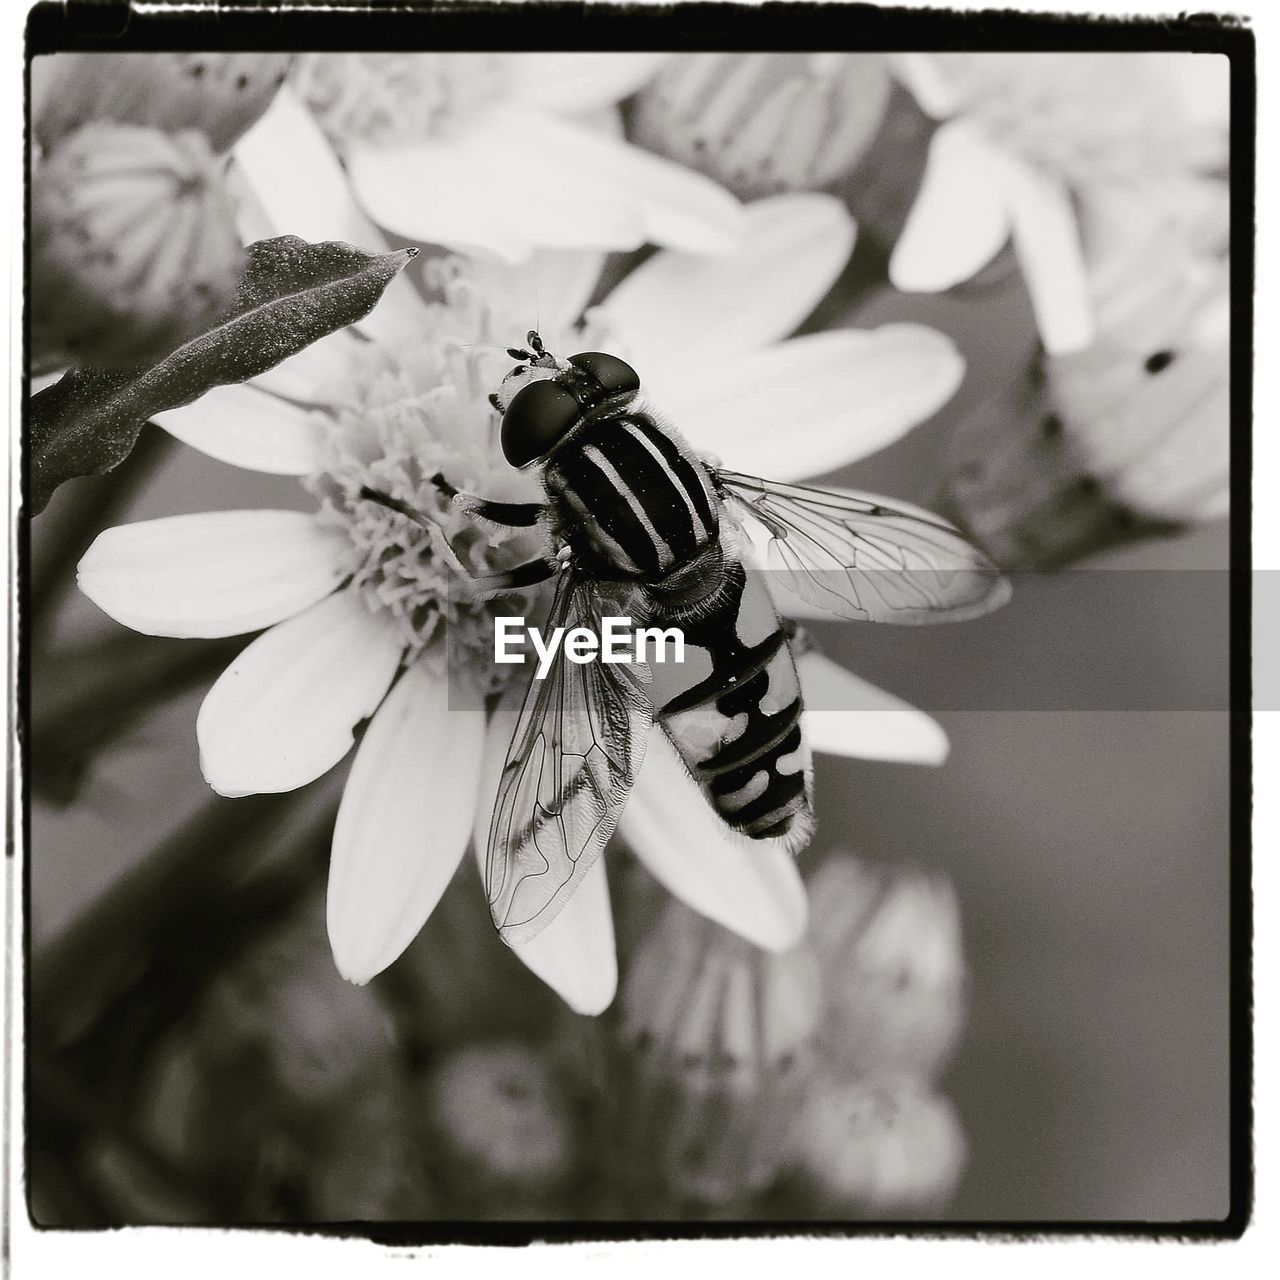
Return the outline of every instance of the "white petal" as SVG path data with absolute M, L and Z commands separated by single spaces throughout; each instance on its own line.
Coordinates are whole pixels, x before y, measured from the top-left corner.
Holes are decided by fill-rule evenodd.
M 511 948 L 534 974 L 553 988 L 576 1013 L 592 1016 L 602 1013 L 611 1003 L 616 992 L 618 975 L 612 912 L 603 857 L 592 866 L 565 907 L 548 926 L 530 941 Z
M 672 250 L 657 253 L 615 287 L 602 306 L 620 331 L 624 346 L 646 368 L 708 362 L 727 352 L 749 350 L 788 335 L 806 318 L 839 276 L 852 250 L 856 228 L 841 201 L 817 193 L 798 193 L 757 201 L 746 207 L 746 228 L 742 245 L 728 256 L 708 257 Z
M 350 571 L 350 546 L 342 533 L 321 527 L 312 515 L 296 511 L 243 510 L 175 516 L 115 527 L 101 533 L 78 564 L 78 584 L 85 595 L 115 620 L 146 634 L 186 637 L 220 637 L 257 630 L 289 617 L 329 594 Z
M 247 245 L 282 234 L 243 166 L 236 162 L 234 153 L 224 169 L 224 188 L 233 208 L 237 230 L 243 244 Z
M 491 818 L 495 806 L 499 780 L 524 698 L 524 688 L 518 676 L 503 694 L 489 722 L 480 777 L 479 800 L 474 816 L 472 838 L 482 882 L 485 874 L 485 861 Z
M 206 695 L 196 721 L 202 772 L 215 791 L 225 795 L 284 792 L 306 785 L 338 763 L 352 747 L 354 726 L 373 714 L 391 682 L 404 648 L 389 620 L 372 613 L 355 592 L 340 591 L 262 634 L 233 661 Z
M 372 250 L 386 247 L 377 229 L 353 199 L 343 169 L 329 141 L 307 106 L 285 85 L 261 119 L 240 139 L 233 151 L 234 158 L 278 234 L 294 234 L 311 241 L 341 240 Z
M 776 841 L 747 839 L 730 833 L 714 814 L 662 731 L 654 727 L 638 783 L 623 814 L 619 828 L 625 840 L 665 888 L 699 912 L 767 950 L 783 951 L 798 943 L 807 923 L 807 898 L 793 858 Z
M 468 122 L 464 130 L 445 138 L 386 147 L 354 146 L 348 158 L 352 182 L 362 204 L 381 224 L 404 236 L 463 249 L 489 251 L 520 262 L 535 248 L 633 250 L 648 240 L 709 252 L 728 252 L 740 236 L 741 209 L 733 198 L 709 180 L 602 133 L 526 108 L 496 107 Z M 513 139 L 537 137 L 537 147 L 513 144 Z
M 531 114 L 513 121 L 510 113 L 493 111 L 468 122 L 464 130 L 448 137 L 392 146 L 354 145 L 348 155 L 352 184 L 362 204 L 378 222 L 400 235 L 461 250 L 492 252 L 512 262 L 522 262 L 535 248 L 634 249 L 644 242 L 644 227 L 638 203 L 563 150 L 523 146 L 512 140 L 537 135 L 547 117 Z
M 476 255 L 471 261 L 469 273 L 477 282 L 482 292 L 493 292 L 509 300 L 511 315 L 528 317 L 523 329 L 534 328 L 545 335 L 564 332 L 579 319 L 594 290 L 605 261 L 605 253 L 592 250 L 543 250 L 534 251 L 526 261 L 516 264 L 495 257 Z M 523 331 L 511 335 L 511 342 L 523 342 Z
M 350 359 L 357 355 L 365 344 L 348 329 L 341 329 L 319 339 L 266 372 L 253 378 L 249 385 L 305 404 L 329 402 L 333 397 L 333 389 Z
M 564 908 L 534 939 L 511 949 L 543 981 L 553 988 L 575 1012 L 594 1016 L 610 1005 L 617 987 L 616 947 L 607 878 L 602 857 L 584 878 Z M 490 821 L 496 801 L 498 783 L 525 692 L 518 681 L 508 689 L 491 720 L 487 734 L 473 834 L 473 840 L 479 872 L 483 881 Z
M 932 717 L 858 677 L 820 653 L 812 651 L 802 656 L 798 663 L 805 706 L 804 730 L 812 750 L 870 760 L 939 765 L 945 760 L 950 747 L 944 730 Z
M 258 223 L 265 217 L 277 235 L 292 234 L 313 242 L 341 240 L 371 252 L 383 252 L 391 246 L 353 198 L 348 179 L 326 136 L 307 107 L 286 86 L 279 91 L 267 112 L 238 142 L 233 151 L 234 161 L 252 190 Z M 369 336 L 390 336 L 417 322 L 424 310 L 423 303 L 403 274 L 391 283 L 369 316 L 357 324 Z
M 419 932 L 452 878 L 467 843 L 476 804 L 485 731 L 482 708 L 450 706 L 449 682 L 419 662 L 410 667 L 376 713 L 359 747 L 343 795 L 334 834 L 327 893 L 328 932 L 337 968 L 348 980 L 362 984 L 393 962 Z
M 945 335 L 923 326 L 903 322 L 868 331 L 844 329 L 803 336 L 760 352 L 725 358 L 690 381 L 668 390 L 655 387 L 654 404 L 698 448 L 720 456 L 728 467 L 786 481 L 824 473 L 886 447 L 942 407 L 960 384 L 965 369 L 962 358 Z
M 1089 283 L 1070 195 L 1060 181 L 1024 165 L 1011 163 L 1008 187 L 1014 246 L 1035 314 L 1042 343 L 1050 355 L 1062 355 L 1083 350 L 1093 342 L 1095 329 Z
M 897 78 L 911 93 L 922 110 L 934 119 L 944 119 L 954 114 L 959 108 L 959 99 L 939 65 L 936 55 L 925 53 L 899 53 L 887 55 L 892 70 Z
M 318 470 L 323 436 L 323 423 L 307 409 L 246 383 L 217 386 L 189 405 L 155 414 L 152 420 L 176 438 L 211 457 L 234 466 L 268 474 L 305 475 Z
M 1007 240 L 1009 228 L 1005 194 L 1003 158 L 966 122 L 958 120 L 941 127 L 932 139 L 921 188 L 891 256 L 889 276 L 895 288 L 907 292 L 938 292 L 968 280 L 993 258 Z
M 1231 62 L 1226 55 L 1218 53 L 1177 53 L 1148 56 L 1158 59 L 1161 71 L 1168 77 L 1187 119 L 1196 126 L 1227 130 L 1230 119 L 1230 90 Z
M 506 55 L 508 72 L 504 87 L 511 98 L 560 114 L 578 114 L 618 103 L 646 83 L 670 55 L 662 53 L 598 53 L 523 52 Z
M 537 123 L 539 147 L 562 155 L 613 192 L 620 194 L 641 209 L 644 241 L 662 246 L 709 254 L 731 253 L 741 242 L 745 232 L 745 217 L 742 206 L 731 194 L 710 179 L 602 131 L 546 116 Z M 536 154 L 541 161 L 549 152 L 542 149 Z M 508 120 L 507 128 L 515 127 L 515 120 Z M 549 174 L 542 181 L 555 181 Z

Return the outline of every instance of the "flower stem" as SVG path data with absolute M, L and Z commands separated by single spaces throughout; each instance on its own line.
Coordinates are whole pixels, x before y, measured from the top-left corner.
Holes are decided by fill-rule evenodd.
M 58 501 L 51 503 L 40 526 L 38 539 L 32 539 L 30 522 L 25 532 L 28 539 L 26 616 L 30 623 L 32 648 L 44 642 L 52 628 L 53 620 L 74 579 L 75 567 L 96 535 L 126 512 L 139 491 L 151 479 L 172 450 L 173 438 L 151 423 L 142 432 L 130 456 L 114 470 L 69 486 Z
M 284 796 L 215 797 L 31 958 L 31 1029 L 59 1049 L 82 1045 L 103 1025 L 110 1029 L 118 1005 L 129 1005 L 136 1016 L 141 996 L 156 1013 L 181 1014 L 189 989 L 241 947 L 262 919 L 292 899 L 321 869 L 335 806 L 334 785 L 318 785 Z

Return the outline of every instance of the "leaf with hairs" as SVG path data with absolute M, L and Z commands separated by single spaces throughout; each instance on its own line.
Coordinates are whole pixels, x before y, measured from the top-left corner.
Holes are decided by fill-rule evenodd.
M 155 364 L 131 369 L 77 368 L 30 399 L 27 427 L 30 511 L 38 514 L 61 483 L 74 477 L 104 472 L 119 464 L 131 451 L 143 426 L 154 414 L 190 403 L 215 386 L 241 382 L 261 374 L 331 332 L 362 319 L 372 310 L 389 284 L 417 253 L 416 248 L 375 255 L 343 242 L 309 243 L 295 236 L 283 236 L 250 244 L 247 265 L 233 304 L 212 328 L 178 345 Z

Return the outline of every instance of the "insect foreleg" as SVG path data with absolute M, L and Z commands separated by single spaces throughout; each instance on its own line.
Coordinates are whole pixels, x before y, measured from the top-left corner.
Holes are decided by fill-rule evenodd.
M 404 516 L 423 528 L 437 535 L 437 544 L 444 550 L 452 567 L 469 582 L 474 599 L 481 599 L 504 592 L 534 585 L 547 580 L 562 568 L 562 561 L 556 557 L 541 556 L 499 573 L 478 575 L 472 572 L 461 559 L 448 540 L 442 525 L 438 520 L 413 508 L 397 499 L 366 486 L 361 489 L 361 497 L 379 504 Z M 508 504 L 534 506 L 540 511 L 536 504 Z
M 445 479 L 442 474 L 438 473 L 432 477 L 432 481 L 440 491 L 469 516 L 506 527 L 526 528 L 535 526 L 544 517 L 545 507 L 540 503 L 513 503 L 492 501 L 476 495 L 460 491 Z
M 562 568 L 562 561 L 551 557 L 539 557 L 516 566 L 504 572 L 484 575 L 468 575 L 474 599 L 482 599 L 508 591 L 521 589 L 546 581 Z

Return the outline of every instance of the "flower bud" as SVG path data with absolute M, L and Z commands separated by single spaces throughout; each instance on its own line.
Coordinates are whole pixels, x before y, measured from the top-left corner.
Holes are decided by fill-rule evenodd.
M 744 198 L 831 186 L 853 170 L 880 130 L 893 83 L 884 57 L 872 54 L 734 53 L 675 54 L 635 101 L 632 129 L 636 142 L 709 175 Z
M 265 112 L 288 74 L 292 55 L 260 53 L 93 53 L 60 53 L 34 59 L 32 66 L 33 121 L 36 140 L 48 150 L 87 124 L 103 121 L 175 130 L 194 129 L 203 133 L 214 151 L 226 152 Z
M 674 902 L 636 951 L 620 998 L 619 1095 L 616 1101 L 617 1165 L 640 1196 L 699 1211 L 730 1211 L 766 1187 L 780 1170 L 785 1136 L 796 1114 L 813 1062 L 821 999 L 818 971 L 812 954 L 802 947 L 780 955 L 761 951 Z
M 1116 241 L 1116 214 L 1089 202 L 1084 205 L 1085 246 L 1097 337 L 1085 350 L 1035 359 L 1026 378 L 994 396 L 957 427 L 950 449 L 945 505 L 1002 567 L 1053 568 L 1138 538 L 1167 533 L 1226 514 L 1229 494 L 1229 381 L 1227 277 L 1223 226 L 1210 201 L 1199 209 L 1193 222 L 1169 218 Z
M 872 867 L 846 855 L 834 855 L 825 861 L 810 881 L 812 943 L 822 969 L 827 998 L 820 1043 L 835 1067 L 850 1074 L 885 1079 L 900 1076 L 933 1080 L 946 1066 L 962 1033 L 966 1010 L 966 979 L 958 904 L 951 884 L 941 877 L 914 870 L 891 871 Z
M 792 1155 L 796 1171 L 823 1208 L 833 1216 L 854 1211 L 938 1211 L 954 1192 L 967 1158 L 967 1146 L 959 1120 L 949 1100 L 917 1083 L 846 1080 L 823 1074 L 810 1086 L 792 1136 Z
M 575 1132 L 569 1103 L 547 1061 L 534 1048 L 516 1041 L 470 1045 L 447 1056 L 427 1079 L 424 1096 L 429 1149 L 440 1183 L 461 1206 L 490 1217 L 545 1217 L 576 1172 Z
M 187 337 L 212 324 L 232 301 L 246 259 L 221 182 L 218 163 L 201 134 L 189 132 L 174 136 L 138 126 L 93 124 L 73 135 L 36 170 L 32 185 L 32 284 L 31 329 L 33 356 L 46 359 L 57 353 L 71 364 L 132 365 L 158 358 Z

